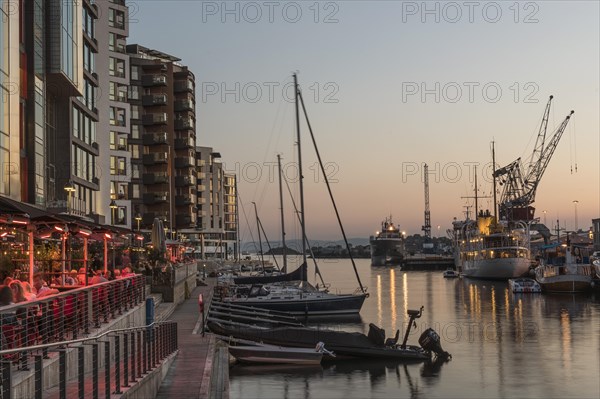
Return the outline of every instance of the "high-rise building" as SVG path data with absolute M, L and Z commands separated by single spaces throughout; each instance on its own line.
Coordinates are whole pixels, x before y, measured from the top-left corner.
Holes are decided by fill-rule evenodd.
M 140 214 L 142 218 L 142 226 L 148 229 L 156 218 L 160 218 L 171 232 L 193 229 L 196 225 L 196 177 L 195 144 L 196 140 L 195 123 L 195 77 L 189 69 L 179 63 L 180 59 L 165 53 L 134 44 L 126 46 L 130 59 L 130 81 L 131 127 L 130 146 L 132 152 L 131 196 L 135 215 Z
M 17 2 L 1 2 L 0 39 L 2 46 L 0 65 L 3 96 L 0 129 L 0 160 L 3 170 L 0 182 L 0 193 L 41 207 L 84 215 L 96 214 L 95 193 L 99 188 L 96 165 L 99 148 L 96 141 L 96 124 L 98 117 L 96 102 L 98 77 L 95 73 L 94 57 L 98 50 L 94 29 L 98 14 L 97 6 L 88 0 L 77 2 L 54 0 L 33 0 Z
M 102 152 L 98 162 L 98 168 L 101 172 L 99 178 L 102 189 L 98 196 L 98 208 L 111 224 L 121 227 L 132 228 L 132 223 L 131 180 L 132 172 L 131 163 L 132 151 L 139 159 L 139 145 L 129 145 L 131 111 L 128 101 L 129 79 L 129 57 L 126 51 L 126 42 L 129 32 L 129 12 L 124 0 L 113 0 L 97 3 L 102 16 L 96 24 L 96 35 L 100 52 L 96 58 L 98 74 L 104 92 L 98 97 L 98 107 L 100 111 L 97 140 Z
M 19 13 L 14 11 L 14 5 L 7 2 L 0 2 L 0 132 L 0 195 L 6 196 L 19 201 L 22 195 L 21 179 L 23 175 L 21 167 L 22 161 L 20 155 L 23 148 L 21 142 L 24 138 L 25 132 L 20 128 L 21 124 L 20 115 L 21 82 L 18 78 L 20 74 L 20 45 L 22 41 L 20 34 L 20 23 L 21 19 Z

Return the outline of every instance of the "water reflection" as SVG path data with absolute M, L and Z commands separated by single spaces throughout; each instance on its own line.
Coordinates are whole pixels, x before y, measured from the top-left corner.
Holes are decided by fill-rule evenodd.
M 329 398 L 361 398 L 416 397 L 439 398 L 454 397 L 485 398 L 508 397 L 600 397 L 598 378 L 600 374 L 600 295 L 514 294 L 509 291 L 507 282 L 495 282 L 465 279 L 444 279 L 440 272 L 408 272 L 382 267 L 377 268 L 359 262 L 359 274 L 372 288 L 361 312 L 361 319 L 345 323 L 328 318 L 322 322 L 332 328 L 366 332 L 368 323 L 375 323 L 391 335 L 398 328 L 403 331 L 408 321 L 406 310 L 425 306 L 424 318 L 417 320 L 418 328 L 409 335 L 409 343 L 415 344 L 420 333 L 431 326 L 440 334 L 443 348 L 454 355 L 452 361 L 446 364 L 427 363 L 407 364 L 363 360 L 348 364 L 327 364 L 323 369 L 309 372 L 252 375 L 248 373 L 231 375 L 231 398 L 259 397 L 263 398 L 300 397 Z M 351 264 L 328 265 L 327 275 L 347 280 L 347 286 L 335 286 L 342 291 L 355 289 L 355 282 L 348 278 Z

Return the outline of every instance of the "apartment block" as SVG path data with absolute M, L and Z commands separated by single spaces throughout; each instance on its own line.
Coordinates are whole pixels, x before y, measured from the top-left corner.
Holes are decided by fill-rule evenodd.
M 133 151 L 139 151 L 138 147 L 129 145 L 131 110 L 128 100 L 129 82 L 129 57 L 126 50 L 126 41 L 129 34 L 129 11 L 124 0 L 112 0 L 97 3 L 102 17 L 98 21 L 96 28 L 99 46 L 102 50 L 96 59 L 98 74 L 104 92 L 98 99 L 98 106 L 101 111 L 98 127 L 98 142 L 102 152 L 98 167 L 102 172 L 99 178 L 102 189 L 98 199 L 98 207 L 112 225 L 129 228 L 136 225 L 132 223 L 133 210 L 131 198 L 131 179 L 132 175 L 131 160 Z
M 129 143 L 132 155 L 131 194 L 134 215 L 141 215 L 141 224 L 143 228 L 150 228 L 155 218 L 160 218 L 171 232 L 195 228 L 197 215 L 196 209 L 197 203 L 195 146 L 196 141 L 195 120 L 195 76 L 189 69 L 179 63 L 180 59 L 162 52 L 134 44 L 126 46 L 130 61 L 130 85 L 129 100 L 131 107 L 131 133 Z

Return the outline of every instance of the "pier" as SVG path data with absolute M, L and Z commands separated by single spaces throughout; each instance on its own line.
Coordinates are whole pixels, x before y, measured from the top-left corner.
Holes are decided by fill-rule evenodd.
M 455 268 L 454 257 L 429 255 L 418 255 L 405 258 L 402 266 L 402 270 L 411 271 L 420 271 L 441 270 L 445 270 L 449 267 Z

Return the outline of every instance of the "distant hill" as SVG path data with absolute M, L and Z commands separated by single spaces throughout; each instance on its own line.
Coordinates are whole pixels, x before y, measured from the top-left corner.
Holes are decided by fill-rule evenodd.
M 265 251 L 265 255 L 283 255 L 284 248 L 282 247 L 276 247 L 278 248 L 273 248 L 266 252 Z M 300 252 L 286 246 L 286 255 L 300 255 Z
M 344 240 L 334 240 L 330 241 L 322 240 L 310 240 L 309 242 L 311 247 L 323 247 L 340 245 L 344 247 L 345 245 Z M 241 248 L 243 252 L 255 253 L 258 252 L 258 243 L 250 242 L 241 242 Z M 302 248 L 302 241 L 297 239 L 292 240 L 286 240 L 286 247 L 300 253 Z M 369 238 L 350 238 L 348 241 L 352 246 L 369 245 Z M 270 242 L 272 248 L 275 249 L 281 246 L 281 242 L 277 241 L 273 242 Z M 267 246 L 265 242 L 263 242 L 263 250 L 267 251 Z

